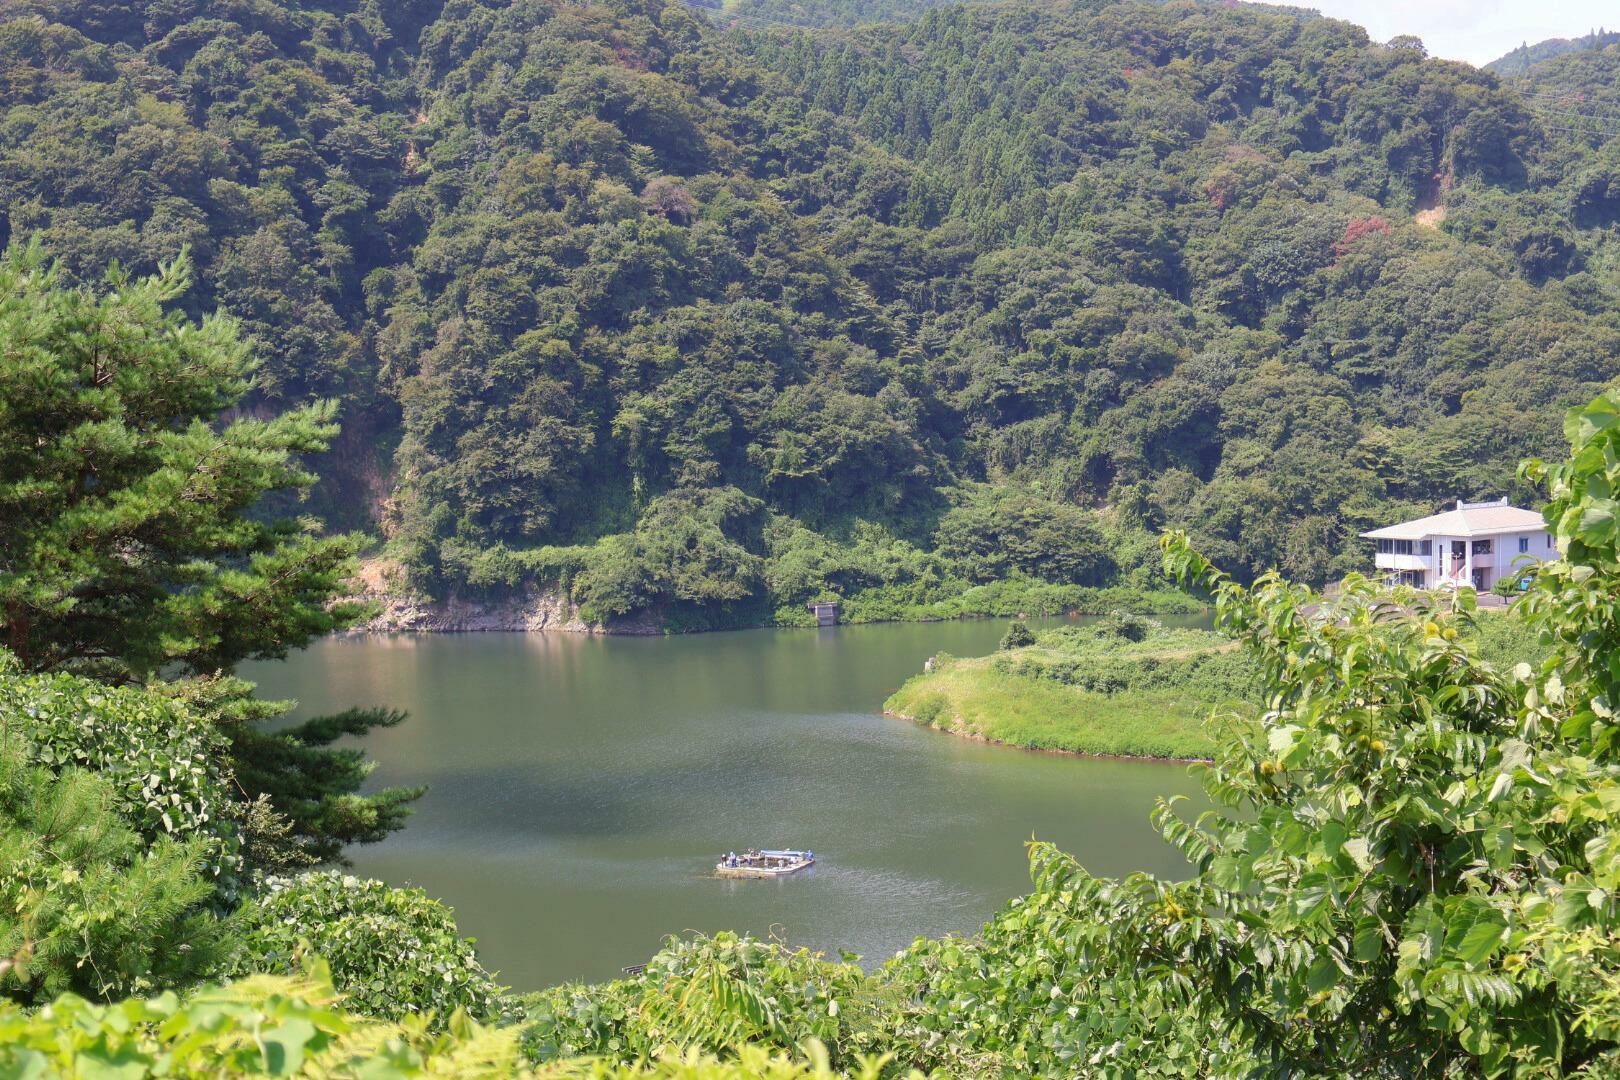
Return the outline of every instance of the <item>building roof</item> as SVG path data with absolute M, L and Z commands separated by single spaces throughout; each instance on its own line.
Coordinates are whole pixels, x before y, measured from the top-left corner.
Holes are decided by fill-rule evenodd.
M 1506 499 L 1490 503 L 1468 503 L 1459 501 L 1456 509 L 1363 533 L 1365 539 L 1421 539 L 1434 536 L 1477 537 L 1545 529 L 1545 521 L 1541 513 L 1507 505 Z

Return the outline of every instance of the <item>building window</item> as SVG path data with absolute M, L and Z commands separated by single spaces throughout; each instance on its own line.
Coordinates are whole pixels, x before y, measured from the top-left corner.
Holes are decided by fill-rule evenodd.
M 1403 570 L 1395 573 L 1393 579 L 1395 584 L 1420 588 L 1424 586 L 1424 571 L 1415 571 Z
M 1488 555 L 1492 554 L 1492 541 L 1488 539 L 1478 540 L 1473 542 L 1472 551 L 1473 555 Z
M 1550 533 L 1545 534 L 1545 545 L 1547 550 L 1550 551 L 1554 549 L 1553 541 Z
M 1520 554 L 1528 553 L 1530 546 L 1530 537 L 1520 537 L 1518 540 L 1518 550 Z
M 1419 542 L 1418 553 L 1423 556 L 1428 556 L 1432 554 L 1433 543 L 1431 539 L 1424 539 Z
M 1378 554 L 1388 554 L 1392 553 L 1392 540 L 1381 538 L 1376 541 L 1377 548 L 1376 549 Z

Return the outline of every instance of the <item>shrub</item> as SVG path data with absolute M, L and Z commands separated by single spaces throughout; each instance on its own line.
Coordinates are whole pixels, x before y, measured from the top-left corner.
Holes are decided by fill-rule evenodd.
M 212 884 L 198 871 L 208 842 L 198 836 L 182 841 L 166 836 L 149 845 L 110 807 L 116 803 L 111 783 L 73 765 L 56 771 L 33 763 L 15 735 L 0 740 L 0 996 L 29 1006 L 67 991 L 102 998 L 183 987 L 206 972 L 221 941 L 221 925 L 202 906 L 213 893 Z
M 1161 624 L 1142 616 L 1115 610 L 1097 624 L 1099 631 L 1125 641 L 1136 643 L 1144 641 L 1157 630 L 1161 628 Z
M 912 710 L 911 719 L 927 726 L 936 726 L 938 720 L 946 710 L 948 702 L 944 696 L 935 694 L 921 698 Z
M 261 894 L 239 911 L 242 943 L 225 974 L 291 973 L 299 970 L 305 950 L 329 959 L 334 984 L 356 1011 L 390 1020 L 431 1013 L 440 1026 L 459 1008 L 480 1021 L 501 1016 L 500 988 L 478 961 L 471 939 L 460 937 L 450 910 L 418 889 L 392 888 L 380 882 L 326 870 L 290 878 L 268 878 Z
M 833 1073 L 821 1048 L 811 1043 L 797 1060 L 756 1047 L 740 1047 L 735 1062 L 695 1056 L 620 1066 L 595 1059 L 556 1062 L 537 1070 L 523 1065 L 515 1029 L 491 1029 L 457 1017 L 443 1034 L 428 1030 L 419 1018 L 394 1024 L 344 1012 L 325 964 L 313 963 L 296 978 L 263 976 L 202 990 L 182 1000 L 172 995 L 100 1006 L 70 995 L 35 1013 L 0 1005 L 0 1076 L 116 1076 L 129 1080 L 163 1077 L 173 1080 L 209 1080 L 224 1076 L 362 1076 L 383 1080 L 428 1076 L 497 1080 L 517 1077 L 556 1080 L 831 1080 L 847 1074 L 854 1080 L 879 1080 L 882 1061 L 862 1061 L 848 1074 Z
M 1036 643 L 1036 637 L 1025 622 L 1019 620 L 1014 620 L 1000 640 L 998 648 L 1005 651 L 1032 646 Z
M 526 1052 L 536 1061 L 579 1054 L 599 1054 L 622 1060 L 647 1059 L 664 1047 L 731 1056 L 739 1046 L 755 1042 L 787 1050 L 813 1040 L 825 1046 L 833 1066 L 853 1064 L 860 1054 L 888 1044 L 887 1024 L 897 1013 L 898 1002 L 876 985 L 854 963 L 829 961 L 817 954 L 726 932 L 710 937 L 669 940 L 638 977 L 595 986 L 561 986 L 525 998 L 530 1021 L 522 1036 Z
M 96 1076 L 197 1078 L 268 1075 L 407 1077 L 420 1075 L 505 1077 L 519 1074 L 515 1036 L 457 1020 L 447 1037 L 430 1034 L 420 1020 L 396 1025 L 345 1013 L 337 1007 L 339 995 L 324 964 L 313 963 L 296 978 L 259 976 L 222 987 L 208 987 L 182 1000 L 172 995 L 99 1007 L 70 994 L 35 1014 L 0 1007 L 0 1076 Z
M 1239 651 L 1210 651 L 1182 657 L 1109 657 L 1090 655 L 1027 658 L 1001 663 L 996 670 L 1026 678 L 1046 679 L 1096 693 L 1115 694 L 1127 691 L 1177 691 L 1184 699 L 1212 705 L 1259 699 L 1257 671 L 1251 659 Z
M 228 879 L 240 868 L 235 804 L 222 766 L 225 743 L 214 727 L 184 706 L 141 688 L 108 686 L 74 675 L 20 675 L 10 657 L 0 652 L 0 727 L 20 737 L 29 758 L 56 771 L 76 766 L 98 773 L 109 783 L 115 808 L 145 839 L 207 837 L 209 872 Z

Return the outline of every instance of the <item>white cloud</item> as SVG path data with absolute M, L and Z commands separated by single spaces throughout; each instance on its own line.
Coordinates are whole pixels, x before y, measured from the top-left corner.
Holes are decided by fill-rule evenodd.
M 1304 6 L 1312 6 L 1324 14 L 1362 24 L 1374 39 L 1382 41 L 1404 33 L 1421 37 L 1431 55 L 1478 64 L 1484 64 L 1527 42 L 1531 44 L 1550 37 L 1577 37 L 1600 25 L 1620 31 L 1620 6 L 1613 0 L 1297 0 Z

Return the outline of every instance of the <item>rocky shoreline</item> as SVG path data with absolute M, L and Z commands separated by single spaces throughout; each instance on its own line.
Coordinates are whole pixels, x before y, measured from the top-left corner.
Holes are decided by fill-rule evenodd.
M 376 616 L 343 632 L 350 636 L 379 634 L 485 632 L 563 632 L 567 633 L 651 635 L 662 633 L 659 612 L 640 613 L 633 617 L 594 623 L 583 618 L 578 607 L 565 594 L 554 591 L 536 591 L 499 599 L 466 598 L 453 595 L 435 601 L 409 590 L 403 567 L 390 558 L 363 559 L 351 583 L 354 598 L 377 606 Z
M 657 613 L 643 613 L 631 618 L 592 622 L 582 618 L 577 605 L 559 593 L 539 593 L 493 601 L 454 597 L 437 602 L 417 595 L 367 590 L 355 598 L 378 605 L 376 616 L 343 632 L 348 635 L 475 632 L 556 632 L 594 634 L 656 635 L 662 632 Z

